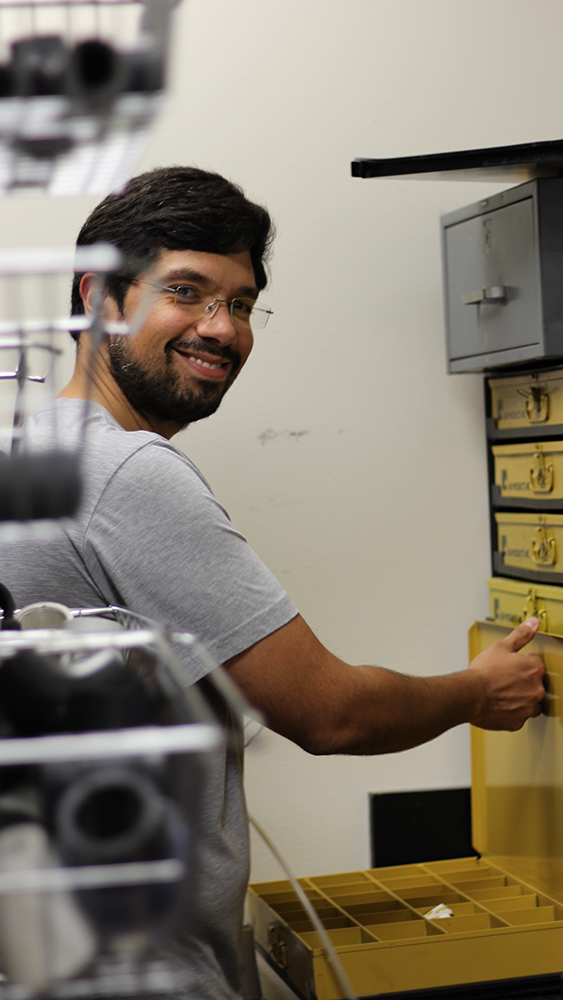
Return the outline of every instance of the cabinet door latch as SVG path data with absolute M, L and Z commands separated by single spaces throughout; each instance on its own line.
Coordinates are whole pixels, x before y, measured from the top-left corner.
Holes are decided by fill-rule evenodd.
M 480 304 L 498 304 L 506 301 L 506 287 L 501 285 L 478 289 L 468 293 L 462 293 L 461 300 L 463 305 Z

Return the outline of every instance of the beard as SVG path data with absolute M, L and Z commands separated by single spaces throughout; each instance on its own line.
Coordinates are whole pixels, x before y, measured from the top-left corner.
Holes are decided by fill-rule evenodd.
M 218 348 L 197 339 L 172 341 L 166 346 L 163 364 L 156 371 L 154 365 L 149 369 L 133 356 L 129 339 L 125 336 L 110 337 L 108 355 L 111 372 L 115 381 L 132 407 L 143 416 L 177 424 L 184 428 L 190 423 L 204 418 L 216 412 L 225 393 L 234 380 L 241 366 L 240 354 L 228 347 Z M 180 345 L 187 350 L 204 352 L 232 365 L 228 379 L 220 383 L 194 378 L 192 384 L 183 384 L 174 364 L 174 347 Z

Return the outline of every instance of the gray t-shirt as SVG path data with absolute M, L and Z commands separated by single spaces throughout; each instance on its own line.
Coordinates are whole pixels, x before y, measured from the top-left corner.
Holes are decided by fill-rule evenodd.
M 149 431 L 125 432 L 103 407 L 91 403 L 88 408 L 86 446 L 82 456 L 83 496 L 77 517 L 59 526 L 52 538 L 3 540 L 0 545 L 0 580 L 11 589 L 17 607 L 43 600 L 58 601 L 74 608 L 118 604 L 202 639 L 215 660 L 222 663 L 284 625 L 298 613 L 288 596 L 233 525 L 195 465 L 168 441 Z M 200 850 L 196 933 L 184 936 L 179 946 L 194 975 L 190 993 L 202 1000 L 218 1000 L 236 995 L 238 979 L 237 954 L 248 868 L 248 834 L 243 792 L 240 741 L 231 740 L 228 749 L 214 752 L 207 761 L 202 817 L 203 841 Z M 33 448 L 74 447 L 86 411 L 82 400 L 54 400 L 26 423 L 27 438 Z M 191 682 L 202 680 L 208 668 L 187 654 L 182 664 Z

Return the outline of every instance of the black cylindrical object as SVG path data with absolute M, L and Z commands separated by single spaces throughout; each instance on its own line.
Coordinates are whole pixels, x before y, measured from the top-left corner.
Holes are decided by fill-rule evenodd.
M 58 845 L 66 863 L 73 865 L 111 864 L 167 857 L 170 851 L 163 796 L 149 777 L 133 767 L 112 765 L 102 766 L 78 776 L 61 794 L 56 807 L 54 823 Z
M 157 720 L 157 705 L 154 697 L 147 690 L 139 678 L 116 653 L 114 657 L 95 673 L 81 677 L 71 677 L 67 703 L 66 731 L 79 732 L 97 730 L 126 728 L 154 724 Z
M 176 858 L 189 867 L 189 837 L 186 824 L 174 803 L 164 795 L 148 774 L 133 766 L 109 764 L 78 774 L 61 793 L 55 803 L 53 813 L 53 828 L 56 845 L 64 863 L 71 866 L 94 865 L 110 865 L 131 862 L 154 861 Z M 101 934 L 108 938 L 117 933 L 129 933 L 140 928 L 151 930 L 167 923 L 176 910 L 181 882 L 149 881 L 141 882 L 137 885 L 79 890 L 78 898 Z
M 78 43 L 71 52 L 68 65 L 67 86 L 68 97 L 76 98 L 88 105 L 106 104 L 126 88 L 126 72 L 122 55 L 108 43 L 98 39 L 90 39 Z
M 57 661 L 51 657 L 39 654 L 31 650 L 21 650 L 3 661 L 0 670 L 0 703 L 2 710 L 13 725 L 18 736 L 30 736 L 65 731 L 64 718 L 65 720 L 69 683 L 68 678 L 60 671 Z
M 153 697 L 145 688 L 142 682 L 117 653 L 93 673 L 76 677 L 62 670 L 56 658 L 23 649 L 4 661 L 0 670 L 0 706 L 18 734 L 24 736 L 125 728 L 153 724 L 156 720 L 157 707 Z

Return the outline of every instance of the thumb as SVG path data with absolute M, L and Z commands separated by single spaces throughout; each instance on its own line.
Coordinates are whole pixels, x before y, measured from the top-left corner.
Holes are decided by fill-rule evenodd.
M 531 617 L 517 627 L 507 636 L 501 642 L 511 651 L 515 652 L 523 648 L 534 636 L 539 626 L 539 620 L 535 617 Z

